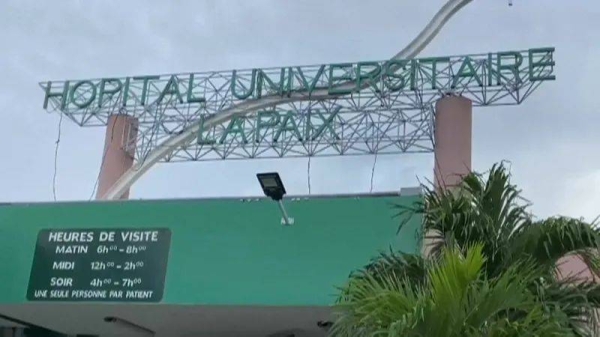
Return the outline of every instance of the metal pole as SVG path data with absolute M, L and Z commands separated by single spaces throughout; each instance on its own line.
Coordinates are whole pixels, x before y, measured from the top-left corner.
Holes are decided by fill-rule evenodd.
M 156 148 L 150 151 L 144 159 L 124 172 L 118 180 L 99 199 L 113 200 L 118 199 L 128 190 L 130 186 L 149 170 L 152 166 L 181 146 L 194 140 L 201 125 L 201 121 L 196 121 L 179 133 L 173 135 Z M 402 50 L 391 59 L 412 59 L 432 41 L 450 18 L 461 9 L 474 0 L 448 0 L 419 34 Z M 222 110 L 211 119 L 207 120 L 204 126 L 205 130 L 213 126 L 230 120 L 235 117 L 244 115 L 257 109 L 294 101 L 305 100 L 305 93 L 299 93 L 295 96 L 291 97 L 267 96 L 260 99 L 243 102 L 233 107 Z M 327 89 L 320 89 L 311 94 L 315 96 L 320 95 L 324 98 L 330 98 Z M 354 85 L 353 82 L 347 85 Z
M 291 222 L 290 219 L 288 216 L 283 204 L 282 200 L 279 200 L 278 203 L 280 209 L 282 213 L 285 224 L 289 226 L 289 225 L 293 224 L 293 218 Z

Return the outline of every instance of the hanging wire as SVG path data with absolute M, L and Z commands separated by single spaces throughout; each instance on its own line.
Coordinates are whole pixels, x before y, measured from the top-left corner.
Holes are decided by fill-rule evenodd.
M 52 181 L 53 201 L 57 201 L 56 185 L 57 175 L 58 155 L 59 147 L 61 139 L 61 130 L 62 126 L 63 114 L 61 111 L 59 120 L 58 125 L 57 139 L 55 143 L 54 164 L 53 183 Z
M 377 161 L 378 155 L 378 154 L 376 151 L 372 168 L 371 176 L 370 187 L 370 193 L 374 192 L 373 191 L 374 181 L 374 175 Z

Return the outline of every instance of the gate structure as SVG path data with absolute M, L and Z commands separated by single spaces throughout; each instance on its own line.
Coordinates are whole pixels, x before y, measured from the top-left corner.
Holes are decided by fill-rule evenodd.
M 520 105 L 543 82 L 554 79 L 554 48 L 534 48 L 522 51 L 508 51 L 461 56 L 414 58 L 431 41 L 444 23 L 470 0 L 450 0 L 411 44 L 389 60 L 317 65 L 111 78 L 71 81 L 50 81 L 39 83 L 45 93 L 44 106 L 48 111 L 61 113 L 80 126 L 106 126 L 106 143 L 103 155 L 97 199 L 127 198 L 130 186 L 153 165 L 158 162 L 269 158 L 434 152 L 436 157 L 435 177 L 438 184 L 452 185 L 471 168 L 472 106 Z

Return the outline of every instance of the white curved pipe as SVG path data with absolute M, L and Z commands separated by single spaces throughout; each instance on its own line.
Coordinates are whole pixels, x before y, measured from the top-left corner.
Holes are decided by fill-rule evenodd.
M 149 153 L 147 157 L 123 174 L 120 179 L 99 199 L 111 200 L 120 198 L 131 186 L 135 182 L 153 166 L 177 148 L 194 140 L 200 127 L 200 120 L 190 126 L 181 133 L 166 140 L 158 147 Z M 428 45 L 439 32 L 446 22 L 458 11 L 473 0 L 449 0 L 436 14 L 419 35 L 402 50 L 391 59 L 412 59 Z M 234 117 L 243 115 L 255 110 L 273 106 L 284 103 L 309 99 L 304 92 L 296 92 L 287 97 L 269 96 L 256 100 L 242 102 L 236 106 L 221 111 L 210 119 L 205 120 L 203 127 L 207 129 L 215 125 L 228 121 Z M 324 99 L 334 97 L 328 94 L 327 88 L 313 91 L 310 97 L 311 100 Z

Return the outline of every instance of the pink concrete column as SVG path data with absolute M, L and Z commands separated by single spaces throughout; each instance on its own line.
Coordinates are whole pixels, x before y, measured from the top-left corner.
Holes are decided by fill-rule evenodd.
M 568 279 L 572 280 L 573 283 L 593 282 L 597 283 L 599 281 L 599 277 L 593 273 L 591 271 L 580 257 L 576 255 L 568 255 L 558 260 L 557 264 L 558 266 L 558 277 L 563 280 Z M 600 311 L 596 310 L 596 314 L 600 314 Z
M 138 124 L 136 118 L 125 115 L 111 115 L 108 120 L 105 139 L 104 156 L 100 172 L 96 199 L 101 199 L 114 183 L 133 165 L 135 149 L 133 145 L 137 136 Z M 122 195 L 121 199 L 128 199 L 129 195 L 129 190 Z M 129 143 L 130 149 L 126 148 Z
M 452 96 L 448 96 L 441 99 L 436 103 L 435 136 L 434 156 L 435 156 L 434 180 L 436 187 L 452 187 L 457 185 L 461 182 L 461 177 L 471 172 L 472 146 L 472 102 L 464 97 Z
M 435 139 L 434 154 L 435 158 L 434 171 L 434 181 L 436 189 L 450 189 L 458 185 L 461 181 L 461 177 L 471 172 L 472 134 L 472 102 L 464 97 L 448 96 L 439 100 L 436 104 L 436 109 L 435 128 L 434 135 Z M 431 247 L 435 244 L 435 240 L 430 237 L 435 233 L 430 232 L 425 234 L 421 252 L 426 257 L 430 255 Z
M 559 276 L 561 279 L 572 278 L 577 282 L 590 281 L 597 281 L 597 277 L 593 274 L 584 262 L 579 256 L 573 255 L 569 255 L 559 259 L 557 264 L 559 271 Z

